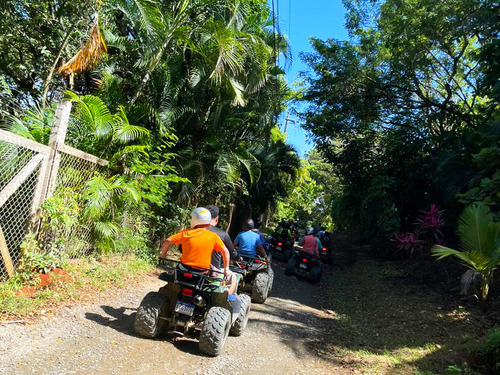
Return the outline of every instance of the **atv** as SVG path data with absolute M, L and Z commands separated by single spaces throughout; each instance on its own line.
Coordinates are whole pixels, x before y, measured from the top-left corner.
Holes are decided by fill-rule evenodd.
M 165 270 L 158 278 L 167 283 L 156 292 L 150 292 L 143 299 L 137 311 L 134 323 L 135 332 L 143 337 L 153 338 L 167 332 L 182 336 L 199 338 L 199 347 L 200 351 L 210 356 L 217 356 L 221 353 L 228 335 L 240 336 L 243 332 L 247 325 L 251 302 L 250 296 L 244 295 L 228 295 L 225 285 L 226 280 L 223 273 L 213 270 L 196 270 L 189 268 L 174 260 L 161 260 L 159 266 Z
M 242 275 L 238 286 L 239 290 L 250 294 L 252 302 L 260 303 L 264 303 L 269 295 L 272 289 L 274 277 L 274 272 L 271 267 L 269 259 L 259 256 L 254 257 L 246 256 L 242 256 L 240 261 L 233 261 L 232 265 L 230 268 L 234 273 Z
M 320 249 L 318 249 L 320 254 L 320 258 L 323 263 L 332 264 L 333 264 L 333 247 L 331 239 L 327 231 L 325 234 L 320 238 L 321 244 L 322 245 Z
M 333 250 L 331 244 L 331 242 L 323 243 L 323 240 L 322 242 L 322 247 L 319 251 L 320 255 L 320 259 L 322 263 L 333 264 Z
M 320 260 L 309 253 L 301 251 L 297 251 L 294 257 L 288 261 L 286 266 L 285 273 L 286 275 L 291 276 L 303 277 L 313 282 L 318 283 L 320 280 L 323 272 L 323 268 L 322 264 Z
M 269 239 L 270 247 L 270 251 L 275 258 L 287 261 L 293 256 L 293 249 L 294 241 L 291 237 L 285 240 L 273 238 Z

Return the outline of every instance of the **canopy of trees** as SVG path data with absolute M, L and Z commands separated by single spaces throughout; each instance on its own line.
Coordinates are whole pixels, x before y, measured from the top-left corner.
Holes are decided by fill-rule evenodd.
M 288 41 L 273 30 L 273 17 L 265 0 L 185 0 L 177 1 L 161 0 L 93 0 L 73 2 L 61 0 L 5 0 L 0 5 L 1 22 L 0 29 L 0 118 L 9 129 L 43 142 L 47 141 L 55 105 L 68 87 L 81 98 L 70 95 L 77 104 L 77 113 L 68 132 L 71 145 L 111 160 L 111 175 L 120 176 L 141 194 L 133 202 L 137 215 L 146 221 L 150 239 L 160 237 L 185 221 L 189 209 L 197 205 L 218 204 L 225 220 L 231 203 L 236 205 L 235 220 L 251 214 L 257 215 L 272 209 L 278 197 L 284 197 L 298 173 L 299 159 L 294 149 L 286 144 L 276 125 L 276 120 L 291 95 L 283 79 L 284 71 L 275 64 L 278 57 L 290 59 Z M 112 189 L 114 181 L 93 181 L 94 192 Z M 124 219 L 119 216 L 102 218 L 107 223 Z M 86 194 L 87 199 L 101 199 L 103 194 Z M 118 118 L 120 130 L 114 129 Z
M 350 37 L 348 41 L 311 39 L 315 52 L 301 56 L 311 69 L 306 75 L 307 87 L 304 98 L 310 104 L 304 115 L 307 129 L 311 131 L 319 151 L 331 164 L 339 178 L 342 190 L 332 207 L 333 219 L 341 226 L 355 228 L 361 239 L 375 244 L 380 249 L 385 249 L 390 238 L 400 231 L 407 231 L 414 224 L 419 212 L 433 204 L 444 210 L 449 225 L 453 227 L 459 212 L 469 203 L 482 202 L 498 215 L 500 208 L 500 151 L 498 147 L 500 131 L 498 55 L 499 51 L 498 5 L 496 1 L 474 0 L 385 0 L 346 0 L 345 4 L 348 10 L 346 24 Z

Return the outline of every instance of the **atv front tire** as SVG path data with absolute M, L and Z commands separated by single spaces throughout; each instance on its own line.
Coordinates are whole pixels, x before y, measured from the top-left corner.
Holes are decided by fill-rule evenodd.
M 229 333 L 234 336 L 241 336 L 247 325 L 249 317 L 249 313 L 251 308 L 251 298 L 247 295 L 243 294 L 238 296 L 241 302 L 241 308 L 238 316 Z
M 210 356 L 216 356 L 220 355 L 231 328 L 231 313 L 226 309 L 221 307 L 215 306 L 209 309 L 205 319 L 200 333 L 199 346 L 200 351 Z
M 295 273 L 295 266 L 296 262 L 295 259 L 291 259 L 287 262 L 285 270 L 285 274 L 288 276 L 293 276 Z
M 162 332 L 167 322 L 165 319 L 160 319 L 166 316 L 169 304 L 169 298 L 158 292 L 149 292 L 143 299 L 137 311 L 134 322 L 134 329 L 136 333 L 144 337 L 151 338 L 158 337 Z
M 252 301 L 258 303 L 264 303 L 267 298 L 269 290 L 269 276 L 267 272 L 260 272 L 255 276 L 254 283 L 252 293 Z

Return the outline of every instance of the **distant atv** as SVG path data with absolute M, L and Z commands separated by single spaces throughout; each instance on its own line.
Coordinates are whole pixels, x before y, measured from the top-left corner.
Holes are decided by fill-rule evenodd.
M 333 251 L 331 242 L 329 242 L 323 243 L 323 240 L 322 242 L 322 248 L 318 249 L 320 254 L 320 260 L 324 263 L 331 264 L 329 265 L 333 264 Z
M 274 277 L 274 272 L 271 268 L 270 264 L 266 258 L 260 256 L 252 257 L 243 256 L 240 261 L 233 261 L 231 268 L 232 271 L 242 276 L 239 283 L 239 290 L 250 294 L 251 296 L 252 302 L 260 303 L 264 303 L 269 295 L 272 289 Z
M 286 266 L 285 273 L 286 275 L 291 276 L 303 277 L 313 282 L 317 283 L 320 281 L 323 271 L 323 267 L 319 259 L 318 259 L 311 254 L 306 252 L 301 251 L 297 251 L 294 257 L 288 261 Z
M 195 337 L 199 336 L 199 350 L 211 356 L 217 356 L 221 353 L 228 335 L 240 336 L 243 332 L 247 325 L 251 302 L 250 297 L 246 295 L 238 296 L 234 295 L 230 296 L 232 301 L 228 301 L 228 292 L 224 289 L 225 279 L 223 274 L 214 270 L 196 271 L 189 269 L 176 261 L 163 261 L 159 266 L 167 270 L 158 277 L 162 280 L 166 281 L 166 285 L 160 288 L 158 292 L 150 292 L 143 299 L 137 311 L 134 323 L 135 332 L 143 337 L 154 338 L 165 332 L 174 333 L 184 336 Z
M 270 246 L 270 251 L 274 258 L 282 260 L 287 261 L 293 256 L 293 252 L 294 240 L 291 238 L 284 240 L 273 237 L 269 240 Z

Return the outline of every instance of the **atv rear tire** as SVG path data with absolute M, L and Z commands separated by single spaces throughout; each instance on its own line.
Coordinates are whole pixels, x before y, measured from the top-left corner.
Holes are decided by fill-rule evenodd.
M 247 325 L 249 317 L 249 313 L 251 308 L 251 298 L 247 295 L 243 294 L 238 296 L 241 302 L 241 307 L 240 312 L 237 318 L 230 331 L 230 334 L 234 336 L 241 336 Z
M 287 262 L 285 270 L 285 274 L 288 276 L 293 276 L 295 273 L 295 263 L 296 265 L 295 259 L 291 259 Z
M 274 272 L 270 267 L 268 270 L 269 281 L 268 296 L 268 298 L 270 294 L 271 294 L 273 286 L 274 280 Z
M 311 270 L 310 273 L 311 279 L 314 283 L 318 283 L 320 281 L 322 274 L 323 270 L 321 266 L 319 265 L 314 265 Z
M 200 351 L 210 356 L 216 356 L 220 355 L 231 328 L 231 313 L 226 309 L 221 307 L 215 306 L 210 308 L 206 316 L 200 333 L 199 346 Z
M 144 337 L 153 338 L 158 337 L 162 332 L 166 325 L 167 321 L 161 318 L 165 317 L 168 309 L 169 301 L 168 297 L 158 292 L 149 292 L 143 299 L 137 311 L 134 322 L 134 329 L 136 333 Z
M 267 272 L 260 272 L 255 276 L 254 283 L 252 293 L 252 301 L 258 303 L 264 303 L 267 298 L 269 290 L 269 276 Z

